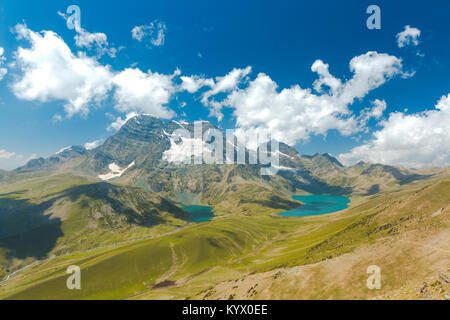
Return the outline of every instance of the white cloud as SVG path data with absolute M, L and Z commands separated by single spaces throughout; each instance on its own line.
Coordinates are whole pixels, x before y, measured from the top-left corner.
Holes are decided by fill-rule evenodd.
M 229 73 L 223 77 L 216 77 L 216 81 L 209 91 L 205 92 L 202 99 L 203 101 L 207 101 L 210 97 L 219 93 L 232 91 L 236 89 L 241 81 L 252 71 L 252 68 L 249 66 L 244 69 L 235 68 Z
M 9 159 L 14 156 L 17 155 L 13 152 L 7 152 L 6 150 L 2 149 L 0 149 L 0 159 Z
M 26 163 L 34 159 L 37 159 L 39 156 L 37 154 L 33 154 L 29 156 L 25 162 Z
M 308 139 L 310 134 L 324 134 L 331 129 L 335 129 L 344 134 L 350 134 L 356 131 L 358 126 L 355 118 L 349 117 L 351 113 L 347 106 L 353 103 L 355 99 L 360 99 L 366 96 L 368 92 L 380 86 L 397 74 L 407 75 L 402 72 L 402 62 L 399 58 L 386 54 L 374 52 L 367 53 L 353 58 L 350 62 L 350 71 L 354 73 L 352 78 L 345 82 L 333 76 L 329 71 L 329 65 L 320 60 L 315 61 L 310 69 L 319 75 L 319 79 L 314 82 L 313 87 L 318 94 L 313 94 L 311 89 L 303 89 L 298 85 L 278 92 L 278 85 L 263 72 L 244 89 L 239 89 L 239 85 L 248 80 L 248 74 L 252 71 L 251 66 L 244 69 L 234 69 L 224 77 L 218 77 L 214 80 L 199 76 L 181 77 L 182 81 L 180 89 L 193 93 L 206 86 L 211 88 L 202 94 L 202 103 L 210 108 L 210 115 L 222 119 L 223 115 L 221 111 L 224 106 L 234 107 L 238 127 L 243 130 L 258 131 L 272 131 L 281 141 L 293 144 L 299 139 Z M 232 92 L 227 98 L 221 101 L 214 100 L 215 95 Z
M 88 150 L 96 149 L 98 147 L 102 144 L 104 140 L 102 139 L 98 139 L 100 140 L 97 140 L 90 142 L 85 143 L 84 146 L 85 149 Z
M 213 87 L 215 83 L 213 79 L 207 79 L 201 76 L 198 76 L 195 75 L 191 76 L 181 76 L 180 79 L 182 80 L 182 84 L 180 85 L 180 89 L 183 90 L 190 92 L 188 93 L 193 93 L 197 92 L 201 88 L 206 86 Z
M 369 128 L 365 127 L 367 123 L 370 119 L 374 119 L 378 120 L 382 117 L 384 112 L 387 108 L 387 103 L 383 100 L 375 99 L 377 100 L 372 101 L 372 108 L 366 108 L 362 110 L 360 116 L 358 117 L 360 128 L 368 133 L 368 129 Z
M 1 148 L 0 153 L 0 169 L 7 170 L 11 170 L 24 165 L 25 164 L 30 160 L 37 157 L 35 156 L 37 155 L 27 156 L 22 155 L 14 152 L 9 152 Z
M 107 53 L 111 58 L 115 58 L 118 50 L 116 48 L 110 47 L 108 42 L 107 37 L 104 33 L 90 33 L 84 29 L 80 27 L 81 28 L 76 27 L 77 35 L 75 36 L 76 46 L 80 48 L 84 47 L 90 49 L 93 47 L 95 47 L 98 55 L 101 56 Z
M 419 38 L 422 32 L 418 29 L 407 25 L 402 32 L 398 33 L 396 37 L 397 37 L 397 43 L 399 48 L 401 48 L 409 45 L 418 46 L 419 42 Z
M 367 118 L 371 118 L 380 119 L 382 116 L 384 111 L 386 110 L 387 106 L 386 101 L 377 99 L 373 101 L 373 107 L 372 109 L 368 109 L 367 113 L 366 111 Z
M 218 102 L 210 98 L 220 93 L 226 93 L 237 89 L 239 85 L 248 75 L 252 70 L 250 66 L 243 69 L 236 68 L 223 77 L 216 77 L 216 79 L 206 78 L 194 75 L 189 77 L 185 76 L 181 77 L 182 83 L 180 87 L 181 90 L 185 90 L 191 93 L 194 93 L 204 87 L 208 87 L 211 89 L 203 93 L 201 102 L 210 108 L 210 116 L 216 116 L 220 122 L 223 117 L 221 110 L 223 106 L 223 102 Z
M 271 133 L 273 138 L 291 145 L 300 140 L 307 140 L 311 134 L 321 134 L 326 135 L 329 130 L 337 130 L 344 135 L 349 135 L 360 130 L 357 118 L 348 107 L 357 99 L 363 98 L 367 93 L 383 84 L 392 77 L 398 74 L 402 74 L 402 65 L 401 60 L 395 57 L 375 52 L 370 52 L 353 58 L 350 62 L 350 69 L 353 73 L 353 77 L 345 82 L 332 76 L 328 70 L 329 66 L 318 59 L 312 66 L 312 71 L 319 73 L 319 78 L 313 85 L 318 94 L 313 93 L 311 89 L 304 89 L 297 85 L 278 91 L 278 85 L 266 74 L 260 73 L 255 80 L 249 82 L 248 86 L 244 89 L 235 88 L 227 98 L 218 104 L 233 108 L 237 120 L 236 124 L 241 133 L 250 132 L 264 134 Z M 211 90 L 213 95 L 220 90 Z
M 51 121 L 54 123 L 57 123 L 63 121 L 63 119 L 61 115 L 59 114 L 54 114 Z
M 435 109 L 413 114 L 407 114 L 399 112 L 391 113 L 388 120 L 381 123 L 383 128 L 373 134 L 373 139 L 365 144 L 352 149 L 349 153 L 339 155 L 339 160 L 348 165 L 355 163 L 361 160 L 376 163 L 402 165 L 406 167 L 417 168 L 432 166 L 443 166 L 450 165 L 450 94 L 447 96 L 443 96 L 438 102 Z
M 339 89 L 343 86 L 341 80 L 336 78 L 330 74 L 329 69 L 329 65 L 324 63 L 322 60 L 316 60 L 313 64 L 311 68 L 312 71 L 317 73 L 321 77 L 316 80 L 313 84 L 314 89 L 318 92 L 323 92 L 323 86 L 328 86 L 333 94 L 337 94 Z
M 20 24 L 15 27 L 18 38 L 28 40 L 31 45 L 30 49 L 19 47 L 15 55 L 15 63 L 21 72 L 12 86 L 13 92 L 19 99 L 44 102 L 55 100 L 65 101 L 64 107 L 68 118 L 78 113 L 86 116 L 92 107 L 99 104 L 107 98 L 114 91 L 115 109 L 125 113 L 135 112 L 148 114 L 160 118 L 171 118 L 176 114 L 166 106 L 176 90 L 173 78 L 180 75 L 178 68 L 173 75 L 167 75 L 149 71 L 145 73 L 138 69 L 126 69 L 120 72 L 112 71 L 109 65 L 101 65 L 95 58 L 89 57 L 82 53 L 75 56 L 65 42 L 56 33 L 49 31 L 38 33 L 29 29 L 24 25 Z M 61 115 L 54 115 L 53 122 L 62 121 Z
M 337 95 L 340 101 L 344 103 L 353 103 L 354 99 L 358 99 L 362 98 L 370 91 L 384 84 L 384 83 L 395 75 L 400 74 L 404 75 L 402 72 L 402 60 L 394 56 L 382 53 L 378 53 L 373 51 L 353 58 L 350 62 L 350 71 L 354 73 L 353 78 L 345 83 L 337 89 Z
M 113 82 L 116 87 L 114 98 L 116 102 L 116 109 L 123 112 L 132 112 L 145 113 L 160 118 L 170 119 L 176 114 L 165 105 L 169 103 L 171 96 L 175 93 L 176 89 L 173 83 L 173 77 L 179 75 L 179 69 L 172 75 L 166 75 L 158 73 L 153 73 L 149 70 L 147 74 L 138 69 L 133 69 L 129 68 L 119 73 L 114 77 Z
M 307 140 L 312 133 L 323 134 L 332 129 L 336 129 L 346 134 L 353 132 L 356 125 L 354 119 L 344 119 L 339 116 L 349 113 L 345 104 L 337 104 L 331 96 L 318 96 L 311 93 L 310 89 L 302 89 L 299 85 L 278 92 L 278 85 L 266 74 L 260 73 L 255 80 L 251 81 L 249 85 L 245 90 L 235 91 L 228 97 L 225 103 L 235 109 L 234 114 L 237 119 L 237 125 L 240 133 L 249 132 L 264 134 L 271 133 L 273 138 L 291 145 L 295 144 L 300 139 Z
M 5 68 L 0 68 L 0 81 L 2 80 L 7 73 L 7 69 Z
M 4 48 L 2 47 L 0 47 L 0 81 L 2 80 L 7 73 L 9 71 L 6 68 L 2 67 L 6 58 L 4 56 Z
M 35 32 L 29 29 L 23 24 L 18 24 L 15 28 L 19 39 L 24 39 L 30 42 L 31 48 L 19 47 L 15 55 L 16 64 L 20 69 L 22 74 L 11 87 L 17 98 L 25 100 L 47 102 L 51 100 L 61 100 L 65 101 L 64 109 L 69 117 L 77 113 L 85 115 L 89 114 L 89 107 L 93 102 L 98 103 L 105 99 L 112 85 L 111 80 L 113 75 L 109 66 L 102 66 L 94 59 L 81 54 L 75 56 L 63 40 L 55 33 L 51 31 Z
M 158 20 L 154 20 L 154 21 L 147 25 L 135 26 L 132 30 L 132 38 L 140 42 L 141 42 L 148 38 L 151 44 L 155 46 L 160 46 L 164 45 L 166 28 L 166 25 L 162 22 Z
M 127 122 L 138 115 L 139 114 L 135 112 L 131 112 L 130 114 L 129 112 L 123 120 L 121 117 L 119 117 L 112 123 L 108 126 L 107 130 L 110 131 L 117 131 Z

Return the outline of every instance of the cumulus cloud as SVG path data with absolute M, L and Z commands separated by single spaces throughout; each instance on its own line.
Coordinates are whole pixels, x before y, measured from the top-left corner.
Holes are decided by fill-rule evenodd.
M 172 75 L 166 75 L 149 71 L 145 73 L 138 69 L 133 69 L 129 68 L 119 73 L 114 77 L 113 82 L 116 87 L 114 98 L 116 102 L 116 109 L 123 112 L 132 112 L 145 113 L 160 118 L 170 119 L 176 114 L 165 105 L 169 103 L 171 96 L 175 93 L 176 89 L 172 79 L 179 74 L 179 69 Z
M 2 149 L 0 149 L 0 159 L 9 159 L 16 155 L 14 152 L 7 152 L 6 150 Z
M 0 149 L 0 169 L 7 170 L 11 170 L 19 167 L 24 165 L 31 160 L 36 158 L 39 157 L 35 154 L 30 155 L 26 155 L 18 154 L 14 152 L 9 152 L 3 149 Z
M 163 21 L 155 20 L 150 23 L 151 24 L 145 25 L 136 26 L 131 30 L 132 38 L 140 42 L 144 41 L 149 40 L 150 44 L 154 46 L 160 46 L 164 45 L 165 38 L 166 26 Z
M 180 79 L 182 80 L 182 84 L 180 85 L 180 89 L 186 91 L 190 93 L 194 93 L 201 89 L 201 88 L 206 86 L 211 87 L 215 86 L 214 85 L 214 81 L 213 79 L 205 78 L 201 76 L 194 75 L 192 76 L 181 76 Z
M 131 112 L 127 114 L 125 118 L 119 117 L 112 123 L 108 126 L 107 130 L 110 131 L 117 131 L 127 122 L 138 115 L 139 114 L 135 112 Z
M 394 164 L 412 168 L 420 168 L 430 166 L 446 166 L 450 164 L 450 95 L 444 96 L 436 104 L 435 109 L 413 114 L 407 114 L 399 112 L 391 113 L 388 120 L 381 122 L 382 128 L 373 134 L 373 139 L 366 143 L 353 149 L 348 153 L 339 155 L 339 160 L 345 164 L 350 165 L 362 160 L 368 162 L 387 164 Z
M 248 75 L 252 70 L 250 66 L 244 68 L 246 69 L 235 68 L 225 76 L 221 77 L 216 77 L 215 80 L 210 78 L 205 78 L 202 76 L 184 76 L 179 78 L 183 81 L 180 87 L 181 90 L 185 90 L 193 94 L 205 86 L 211 88 L 202 94 L 202 104 L 210 108 L 210 116 L 216 116 L 220 122 L 223 117 L 221 110 L 224 104 L 213 99 L 210 98 L 220 93 L 226 93 L 237 89 L 239 85 Z
M 112 85 L 111 80 L 113 76 L 109 66 L 102 66 L 94 59 L 81 54 L 75 56 L 63 40 L 55 33 L 51 31 L 35 32 L 27 28 L 26 24 L 18 24 L 15 29 L 19 39 L 25 39 L 31 44 L 30 48 L 19 47 L 15 55 L 16 64 L 22 73 L 12 85 L 12 90 L 17 97 L 24 100 L 46 102 L 53 100 L 61 100 L 65 101 L 64 109 L 69 117 L 77 113 L 85 115 L 89 114 L 89 105 L 94 102 L 98 103 L 105 99 Z
M 368 53 L 355 57 L 350 61 L 350 69 L 353 73 L 353 77 L 345 82 L 335 77 L 329 72 L 329 66 L 320 60 L 315 61 L 311 70 L 319 75 L 319 79 L 314 82 L 313 86 L 317 94 L 311 89 L 305 89 L 297 85 L 279 91 L 278 85 L 268 75 L 261 73 L 243 89 L 238 88 L 234 80 L 232 86 L 222 86 L 229 88 L 235 88 L 223 101 L 219 102 L 219 106 L 227 106 L 233 108 L 237 126 L 241 133 L 249 132 L 255 134 L 271 134 L 273 138 L 291 145 L 300 140 L 307 140 L 313 134 L 325 134 L 330 130 L 337 130 L 345 136 L 361 130 L 358 122 L 359 120 L 348 107 L 356 99 L 360 99 L 366 96 L 368 92 L 380 86 L 395 75 L 402 74 L 402 63 L 401 59 L 385 54 L 373 52 Z M 205 97 L 209 97 L 220 91 L 212 89 Z M 379 114 L 379 109 L 375 112 Z
M 219 93 L 228 92 L 236 89 L 241 81 L 251 72 L 252 68 L 249 66 L 244 69 L 235 68 L 230 72 L 226 75 L 222 77 L 216 77 L 215 83 L 211 86 L 211 90 L 204 93 L 202 100 L 207 101 L 210 97 Z
M 87 150 L 91 150 L 95 149 L 100 146 L 103 142 L 105 140 L 101 139 L 98 139 L 100 140 L 91 141 L 93 142 L 88 142 L 84 144 L 84 148 Z
M 229 95 L 225 103 L 233 108 L 237 121 L 237 125 L 241 133 L 250 132 L 261 134 L 271 133 L 273 138 L 291 145 L 295 144 L 300 139 L 307 140 L 311 133 L 325 134 L 327 130 L 337 129 L 346 134 L 351 133 L 356 126 L 355 119 L 345 119 L 339 117 L 349 112 L 344 104 L 335 104 L 332 98 L 326 95 L 322 96 L 313 95 L 309 89 L 302 89 L 298 85 L 278 92 L 278 85 L 266 74 L 260 73 L 255 80 L 251 81 L 249 85 L 245 90 L 235 91 Z
M 2 47 L 0 47 L 0 81 L 2 80 L 7 73 L 9 71 L 6 68 L 2 67 L 6 58 L 4 56 L 4 48 Z
M 178 68 L 172 75 L 167 75 L 149 71 L 145 73 L 136 68 L 129 68 L 122 71 L 114 71 L 107 65 L 102 65 L 94 58 L 81 53 L 74 55 L 62 38 L 52 31 L 35 32 L 29 29 L 24 24 L 20 24 L 15 27 L 18 38 L 27 40 L 30 44 L 30 48 L 19 47 L 15 55 L 15 65 L 21 72 L 12 86 L 13 92 L 19 99 L 44 102 L 55 100 L 65 101 L 64 108 L 68 117 L 78 114 L 87 115 L 91 109 L 102 102 L 113 93 L 116 110 L 126 113 L 134 112 L 144 113 L 161 118 L 172 118 L 175 114 L 167 105 L 176 89 L 173 79 L 181 74 Z M 61 121 L 62 117 L 58 113 L 52 121 Z
M 365 127 L 367 123 L 370 119 L 374 119 L 378 120 L 382 117 L 384 112 L 387 108 L 387 106 L 386 101 L 378 99 L 377 99 L 373 101 L 372 102 L 372 107 L 370 108 L 366 108 L 362 110 L 359 117 L 358 118 L 360 127 L 365 131 L 367 132 L 368 128 Z
M 418 29 L 407 25 L 402 32 L 398 33 L 396 37 L 397 37 L 397 43 L 399 48 L 400 48 L 411 45 L 414 46 L 418 46 L 419 42 L 419 38 L 422 32 Z
M 338 85 L 332 95 L 337 98 L 341 103 L 351 104 L 356 99 L 361 99 L 370 91 L 382 85 L 388 80 L 394 76 L 399 74 L 406 75 L 402 73 L 402 60 L 394 56 L 382 53 L 378 53 L 373 51 L 353 58 L 350 62 L 350 71 L 353 72 L 353 77 L 345 83 Z M 326 77 L 325 75 L 318 72 L 321 79 Z M 328 83 L 333 80 L 327 79 Z M 313 67 L 311 71 L 315 71 Z
M 84 47 L 90 49 L 94 47 L 96 50 L 98 55 L 101 56 L 107 53 L 111 58 L 115 58 L 118 50 L 116 48 L 110 47 L 108 42 L 107 37 L 104 33 L 90 33 L 84 29 L 80 27 L 76 27 L 77 35 L 75 36 L 76 46 L 80 48 Z
M 63 117 L 59 114 L 54 114 L 52 118 L 51 122 L 56 123 L 61 122 L 63 121 Z
M 366 109 L 366 118 L 371 118 L 380 119 L 382 116 L 384 111 L 386 110 L 387 106 L 386 101 L 377 99 L 372 102 L 373 106 L 374 107 L 370 109 Z

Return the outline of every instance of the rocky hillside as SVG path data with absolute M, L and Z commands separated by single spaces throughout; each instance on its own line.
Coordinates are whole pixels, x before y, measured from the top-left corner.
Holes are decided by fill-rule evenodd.
M 79 146 L 71 146 L 73 147 L 68 147 L 61 150 L 57 153 L 47 158 L 42 158 L 42 157 L 30 160 L 26 165 L 18 168 L 14 171 L 18 173 L 24 173 L 43 170 L 47 170 L 52 169 L 58 165 L 86 154 L 87 150 L 83 147 Z

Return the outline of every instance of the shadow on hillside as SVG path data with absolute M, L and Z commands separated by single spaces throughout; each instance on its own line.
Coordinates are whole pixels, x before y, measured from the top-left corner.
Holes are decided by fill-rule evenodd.
M 27 190 L 23 189 L 25 190 L 20 190 L 16 191 L 3 194 L 0 194 L 0 199 L 6 197 L 16 195 L 21 195 L 27 192 L 29 190 Z
M 117 214 L 125 216 L 128 223 L 142 226 L 151 227 L 166 222 L 163 218 L 159 216 L 158 212 L 155 208 L 170 212 L 170 208 L 164 199 L 161 203 L 156 203 L 148 199 L 132 199 L 132 194 L 126 194 L 126 189 L 104 182 L 92 184 L 73 187 L 66 190 L 62 193 L 62 197 L 67 197 L 73 202 L 78 202 L 82 208 L 89 208 L 92 204 L 85 199 L 81 199 L 85 196 L 95 201 L 100 201 L 104 204 L 108 204 Z
M 47 196 L 48 200 L 38 204 L 31 203 L 29 199 L 12 199 L 3 197 L 14 194 L 5 194 L 0 196 L 0 248 L 5 248 L 9 252 L 7 257 L 16 257 L 23 260 L 28 257 L 43 258 L 54 248 L 58 239 L 64 235 L 62 231 L 62 221 L 58 218 L 50 218 L 52 206 L 58 201 L 64 199 L 69 200 L 81 209 L 91 209 L 93 213 L 95 210 L 107 221 L 109 226 L 114 229 L 124 227 L 124 218 L 128 224 L 150 227 L 167 222 L 159 212 L 169 212 L 175 217 L 181 219 L 187 219 L 189 214 L 166 199 L 147 194 L 137 197 L 134 192 L 105 182 L 73 187 Z M 144 191 L 136 189 L 136 193 Z
M 297 170 L 296 175 L 292 172 L 288 171 L 282 171 L 279 175 L 291 181 L 293 185 L 294 190 L 299 189 L 303 190 L 312 194 L 324 194 L 344 196 L 352 193 L 353 189 L 350 187 L 333 186 L 326 183 L 314 177 L 306 170 Z M 297 180 L 297 176 L 301 177 L 305 182 Z
M 380 188 L 379 184 L 374 184 L 376 185 L 372 185 L 369 189 L 365 195 L 370 196 L 370 195 L 374 195 L 380 192 Z
M 287 200 L 274 195 L 273 195 L 267 200 L 241 200 L 240 203 L 248 203 L 261 205 L 261 206 L 270 208 L 279 209 L 289 210 L 292 209 L 297 208 L 301 205 L 298 202 Z
M 21 259 L 32 257 L 39 259 L 44 258 L 55 246 L 58 238 L 63 235 L 61 228 L 61 220 L 58 218 L 51 218 L 49 214 L 45 214 L 53 205 L 56 199 L 49 200 L 39 204 L 30 203 L 29 199 L 10 199 L 0 198 L 0 248 L 6 249 L 7 253 L 7 257 L 15 257 Z
M 46 257 L 51 250 L 55 247 L 58 238 L 60 238 L 63 234 L 61 228 L 61 223 L 60 219 L 53 219 L 46 225 L 4 239 L 0 239 L 0 247 L 8 249 L 7 257 L 14 257 L 20 259 L 25 259 L 31 257 L 38 259 L 42 259 Z
M 370 174 L 371 171 L 381 166 L 383 170 L 391 174 L 397 180 L 400 185 L 404 185 L 416 181 L 420 180 L 424 180 L 432 177 L 433 175 L 408 174 L 403 173 L 399 168 L 398 168 L 390 166 L 378 165 L 371 165 L 371 166 L 362 172 L 361 174 Z

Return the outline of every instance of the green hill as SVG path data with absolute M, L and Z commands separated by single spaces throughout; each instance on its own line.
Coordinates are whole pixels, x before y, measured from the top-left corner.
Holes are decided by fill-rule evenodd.
M 189 214 L 170 201 L 151 192 L 136 188 L 115 185 L 102 182 L 93 182 L 83 178 L 65 175 L 58 175 L 45 178 L 35 178 L 0 187 L 0 266 L 3 274 L 9 269 L 18 267 L 31 261 L 78 250 L 84 250 L 125 240 L 172 230 L 185 223 Z
M 154 239 L 144 240 L 96 250 L 59 256 L 35 265 L 17 275 L 0 287 L 0 296 L 15 299 L 113 299 L 136 298 L 152 299 L 255 298 L 370 298 L 401 289 L 405 284 L 432 276 L 450 262 L 446 253 L 448 242 L 433 244 L 434 239 L 444 238 L 450 223 L 448 212 L 450 182 L 443 177 L 397 189 L 395 193 L 391 192 L 370 197 L 354 197 L 350 208 L 340 213 L 306 218 L 282 218 L 268 212 L 218 217 L 207 223 L 189 225 L 173 233 Z M 364 285 L 367 275 L 364 270 L 371 264 L 381 264 L 386 286 L 383 291 L 369 291 Z M 82 291 L 68 291 L 64 283 L 68 276 L 65 272 L 66 267 L 74 263 L 82 268 Z M 441 215 L 433 215 L 444 207 Z M 304 283 L 304 276 L 311 280 Z M 434 264 L 427 264 L 433 261 L 440 261 Z

